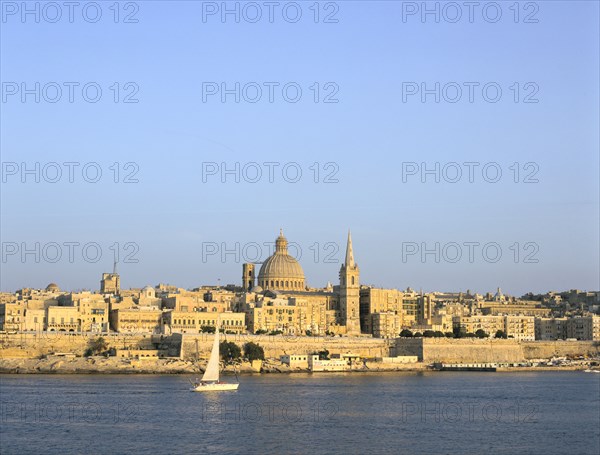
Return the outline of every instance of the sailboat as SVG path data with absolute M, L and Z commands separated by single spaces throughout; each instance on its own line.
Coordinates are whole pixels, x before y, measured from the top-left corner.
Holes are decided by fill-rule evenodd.
M 193 387 L 190 391 L 201 392 L 238 390 L 239 384 L 237 383 L 224 383 L 219 381 L 220 369 L 219 361 L 220 357 L 220 335 L 219 324 L 217 324 L 214 340 L 209 360 L 205 371 L 199 383 L 192 383 Z

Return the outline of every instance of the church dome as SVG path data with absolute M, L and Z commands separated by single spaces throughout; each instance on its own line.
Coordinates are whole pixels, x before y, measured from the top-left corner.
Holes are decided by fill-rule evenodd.
M 297 260 L 292 256 L 288 254 L 287 246 L 288 242 L 281 231 L 279 236 L 276 240 L 276 244 L 275 253 L 264 262 L 261 267 L 258 276 L 258 285 L 265 290 L 303 290 L 305 286 L 305 279 L 303 269 Z
M 49 283 L 45 290 L 49 292 L 59 292 L 60 290 L 57 284 L 55 283 Z

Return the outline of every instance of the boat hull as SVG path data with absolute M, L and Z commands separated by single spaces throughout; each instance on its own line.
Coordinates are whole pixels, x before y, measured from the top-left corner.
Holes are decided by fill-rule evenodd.
M 237 390 L 240 384 L 232 383 L 217 383 L 213 384 L 201 384 L 189 390 L 196 392 L 202 392 L 223 391 L 230 391 Z

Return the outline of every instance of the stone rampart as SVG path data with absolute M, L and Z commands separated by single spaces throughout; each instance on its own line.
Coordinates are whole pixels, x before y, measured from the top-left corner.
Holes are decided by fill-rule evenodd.
M 343 337 L 317 337 L 295 336 L 245 335 L 227 335 L 226 340 L 237 343 L 241 348 L 247 342 L 253 342 L 259 344 L 264 350 L 266 358 L 274 358 L 279 359 L 280 356 L 288 354 L 309 354 L 327 349 L 331 354 L 354 353 L 366 358 L 385 357 L 389 356 L 390 345 L 394 341 L 362 337 L 353 338 Z M 195 335 L 191 334 L 183 334 L 182 339 L 181 359 L 191 359 L 196 357 L 196 348 L 200 358 L 208 357 L 211 349 L 214 335 L 210 334 Z M 222 340 L 226 339 L 222 335 Z
M 31 332 L 33 333 L 0 334 L 0 358 L 37 358 L 54 353 L 71 353 L 82 356 L 91 341 L 101 337 L 107 342 L 108 348 L 123 349 L 157 349 L 156 344 L 153 343 L 153 336 L 149 334 L 136 334 L 132 335 L 126 334 L 76 334 L 65 332 Z
M 532 359 L 545 359 L 554 357 L 575 356 L 600 356 L 600 343 L 591 341 L 577 341 L 573 342 L 561 341 L 521 341 L 506 339 L 490 339 L 414 338 L 397 338 L 391 350 L 392 355 L 415 355 L 424 362 L 429 363 L 441 362 L 446 363 L 506 363 L 521 362 Z

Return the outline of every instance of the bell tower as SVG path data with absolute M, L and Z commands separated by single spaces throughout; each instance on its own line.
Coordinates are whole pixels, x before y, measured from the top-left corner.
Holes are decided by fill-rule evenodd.
M 341 318 L 341 323 L 346 325 L 348 335 L 360 335 L 360 311 L 359 300 L 360 296 L 359 273 L 359 269 L 354 260 L 352 241 L 350 230 L 348 234 L 345 262 L 341 267 L 339 275 L 340 281 L 340 294 L 339 299 Z
M 243 269 L 242 286 L 246 291 L 250 291 L 254 287 L 255 283 L 255 265 L 251 263 L 243 263 Z

